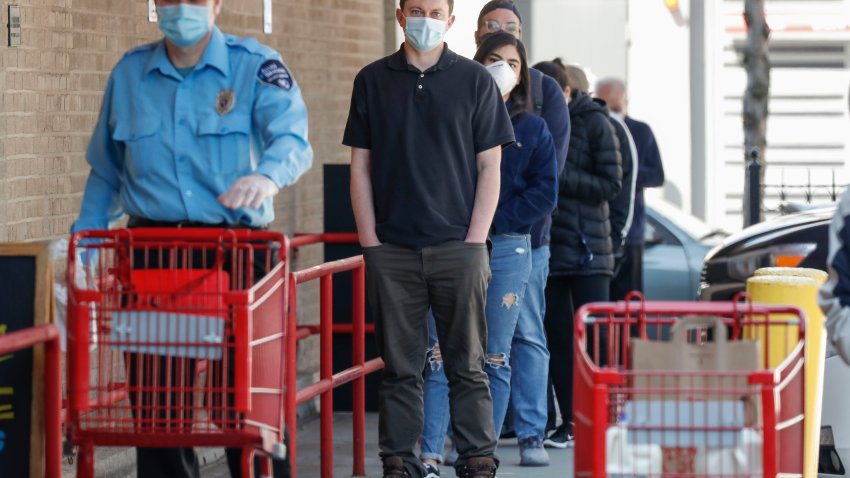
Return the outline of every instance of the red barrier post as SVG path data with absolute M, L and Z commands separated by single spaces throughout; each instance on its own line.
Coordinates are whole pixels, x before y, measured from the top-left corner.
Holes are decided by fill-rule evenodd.
M 365 267 L 362 265 L 353 271 L 352 284 L 352 324 L 353 330 L 352 365 L 361 367 L 365 366 Z M 365 373 L 361 372 L 360 376 L 354 380 L 352 385 L 353 391 L 352 405 L 353 411 L 352 441 L 353 445 L 353 471 L 355 476 L 365 476 Z
M 333 383 L 333 290 L 332 275 L 328 274 L 321 277 L 320 282 L 320 326 L 321 330 L 320 339 L 320 381 Z M 333 477 L 333 385 L 321 394 L 321 477 Z
M 10 333 L 0 337 L 0 355 L 11 353 L 30 348 L 40 344 L 44 344 L 45 349 L 45 377 L 43 410 L 45 431 L 45 466 L 44 470 L 46 478 L 61 478 L 61 431 L 60 416 L 62 404 L 60 370 L 61 370 L 59 336 L 58 328 L 51 324 L 47 324 Z
M 333 390 L 346 383 L 353 382 L 353 476 L 365 476 L 365 376 L 384 368 L 380 358 L 365 361 L 365 334 L 374 332 L 374 326 L 365 324 L 365 271 L 362 256 L 355 256 L 290 273 L 288 309 L 286 313 L 287 328 L 285 417 L 290 435 L 288 451 L 292 465 L 292 477 L 296 477 L 297 463 L 296 406 L 321 394 L 321 478 L 332 478 L 333 472 Z M 320 380 L 301 389 L 296 389 L 296 343 L 315 335 L 320 335 Z M 317 279 L 320 281 L 320 324 L 297 326 L 297 285 Z M 352 270 L 352 324 L 333 324 L 333 298 L 332 283 L 334 274 Z M 351 334 L 353 342 L 351 368 L 333 374 L 333 333 Z M 289 242 L 292 249 L 314 244 L 331 243 L 356 244 L 357 234 L 334 233 L 330 234 L 308 234 L 297 235 Z
M 62 451 L 61 446 L 62 435 L 60 416 L 62 406 L 61 377 L 61 353 L 57 330 L 56 336 L 45 344 L 45 405 L 45 431 L 46 477 L 61 477 L 61 466 Z
M 297 366 L 296 362 L 297 352 L 297 282 L 292 272 L 289 279 L 289 294 L 286 315 L 286 357 L 285 361 L 286 375 L 285 382 L 286 386 L 284 403 L 285 407 L 284 415 L 289 435 L 289 440 L 287 453 L 290 459 L 291 467 L 291 478 L 297 478 Z

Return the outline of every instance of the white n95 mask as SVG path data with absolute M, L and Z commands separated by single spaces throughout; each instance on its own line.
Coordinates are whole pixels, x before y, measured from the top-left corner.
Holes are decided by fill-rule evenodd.
M 487 71 L 493 76 L 501 95 L 504 96 L 510 93 L 517 85 L 518 78 L 517 75 L 511 67 L 504 61 L 498 61 L 486 66 Z

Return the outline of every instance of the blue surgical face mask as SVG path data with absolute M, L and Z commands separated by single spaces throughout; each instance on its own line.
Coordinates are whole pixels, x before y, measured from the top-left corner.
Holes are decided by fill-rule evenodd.
M 415 49 L 421 52 L 428 52 L 439 46 L 443 41 L 447 28 L 447 22 L 425 17 L 406 17 L 405 38 Z
M 210 9 L 206 6 L 199 6 L 182 3 L 178 5 L 158 7 L 159 27 L 167 39 L 177 46 L 182 47 L 188 47 L 196 44 L 210 31 Z

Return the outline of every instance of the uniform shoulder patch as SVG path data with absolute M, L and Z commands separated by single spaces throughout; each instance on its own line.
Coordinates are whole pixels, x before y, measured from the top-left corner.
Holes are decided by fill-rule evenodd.
M 262 83 L 287 91 L 291 90 L 293 84 L 293 80 L 289 71 L 281 61 L 275 59 L 268 60 L 261 65 L 257 74 L 258 80 Z

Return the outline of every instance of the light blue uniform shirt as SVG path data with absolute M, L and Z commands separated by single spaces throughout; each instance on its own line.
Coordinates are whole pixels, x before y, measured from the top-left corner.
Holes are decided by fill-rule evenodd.
M 228 210 L 216 200 L 240 177 L 255 173 L 267 176 L 280 188 L 293 184 L 312 164 L 312 150 L 307 139 L 308 124 L 307 111 L 298 86 L 276 52 L 254 40 L 225 35 L 214 26 L 210 41 L 200 61 L 189 75 L 183 78 L 168 59 L 163 41 L 141 46 L 128 52 L 117 65 L 109 78 L 100 115 L 86 153 L 91 170 L 86 186 L 80 216 L 71 230 L 104 229 L 123 214 L 155 220 L 172 222 L 187 221 L 216 224 L 268 225 L 274 218 L 272 199 L 267 199 L 259 209 Z

